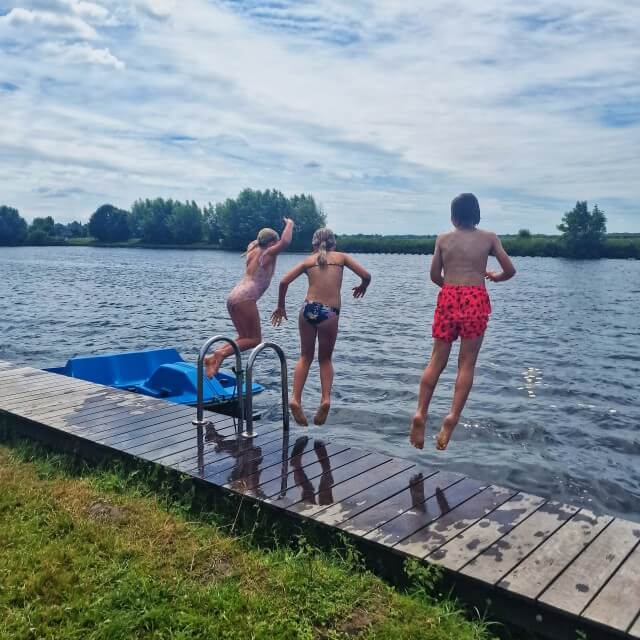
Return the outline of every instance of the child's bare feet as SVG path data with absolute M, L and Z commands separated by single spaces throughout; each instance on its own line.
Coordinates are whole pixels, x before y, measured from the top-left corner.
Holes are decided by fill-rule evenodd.
M 215 353 L 209 355 L 205 357 L 204 361 L 205 375 L 210 379 L 217 375 L 221 366 L 222 362 Z
M 330 402 L 323 402 L 319 407 L 315 415 L 314 420 L 314 424 L 319 426 L 325 424 L 328 414 L 330 410 Z
M 419 414 L 416 414 L 413 419 L 409 437 L 410 443 L 416 448 L 423 449 L 424 444 L 426 421 L 426 417 Z
M 443 421 L 441 429 L 436 439 L 436 448 L 439 450 L 444 450 L 446 449 L 452 434 L 458 422 L 458 418 L 452 414 L 448 414 Z
M 292 414 L 297 424 L 303 426 L 308 426 L 308 421 L 300 404 L 292 400 L 289 405 Z

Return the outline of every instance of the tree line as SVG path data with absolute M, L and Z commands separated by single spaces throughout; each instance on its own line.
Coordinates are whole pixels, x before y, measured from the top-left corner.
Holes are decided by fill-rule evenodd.
M 276 190 L 261 191 L 245 189 L 236 197 L 214 205 L 210 203 L 202 208 L 194 201 L 181 201 L 161 198 L 136 200 L 128 211 L 105 203 L 92 213 L 87 224 L 74 222 L 64 225 L 55 223 L 52 217 L 35 218 L 29 226 L 16 209 L 4 206 L 0 207 L 0 245 L 41 244 L 61 244 L 72 238 L 90 238 L 100 243 L 128 243 L 133 241 L 147 245 L 183 245 L 206 244 L 230 250 L 244 250 L 264 226 L 281 231 L 285 216 L 295 219 L 294 249 L 308 248 L 315 229 L 326 225 L 326 217 L 311 195 L 301 194 L 288 197 Z
M 56 223 L 51 216 L 35 219 L 28 225 L 15 208 L 0 205 L 0 245 L 93 243 L 166 246 L 206 246 L 232 250 L 244 250 L 263 226 L 281 230 L 283 217 L 291 217 L 296 221 L 293 250 L 308 250 L 314 230 L 326 224 L 326 216 L 312 196 L 303 194 L 287 197 L 277 190 L 262 191 L 245 189 L 235 198 L 201 207 L 193 201 L 181 201 L 161 198 L 136 200 L 128 211 L 109 204 L 102 205 L 91 215 L 88 224 L 76 221 L 65 224 Z M 504 246 L 513 256 L 536 256 L 582 258 L 640 258 L 640 234 L 606 234 L 606 214 L 596 205 L 590 210 L 586 201 L 578 201 L 573 209 L 565 213 L 558 227 L 561 235 L 554 236 L 535 234 L 524 228 L 516 235 L 501 236 Z M 340 236 L 340 248 L 348 252 L 428 254 L 434 253 L 435 236 L 391 236 L 358 234 Z

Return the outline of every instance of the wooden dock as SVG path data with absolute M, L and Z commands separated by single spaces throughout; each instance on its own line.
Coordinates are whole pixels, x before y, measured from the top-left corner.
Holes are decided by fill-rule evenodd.
M 412 557 L 444 567 L 445 577 L 461 598 L 497 619 L 534 631 L 546 637 L 574 639 L 579 629 L 589 638 L 640 638 L 640 525 L 496 485 L 487 486 L 463 475 L 312 437 L 322 433 L 321 428 L 283 432 L 281 423 L 257 423 L 255 439 L 237 437 L 233 418 L 213 413 L 207 415 L 213 424 L 199 436 L 191 422 L 195 410 L 138 395 L 0 361 L 0 418 L 3 424 L 24 435 L 52 443 L 75 441 L 94 452 L 139 458 L 194 477 L 207 486 L 258 501 L 284 514 L 343 531 L 382 558 Z

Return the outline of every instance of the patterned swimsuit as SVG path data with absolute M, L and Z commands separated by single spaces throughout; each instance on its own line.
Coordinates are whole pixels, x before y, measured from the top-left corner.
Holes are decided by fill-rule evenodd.
M 470 286 L 445 284 L 439 292 L 432 330 L 432 337 L 453 343 L 458 337 L 465 339 L 473 339 L 481 337 L 487 329 L 491 306 L 489 296 L 486 289 L 483 285 Z

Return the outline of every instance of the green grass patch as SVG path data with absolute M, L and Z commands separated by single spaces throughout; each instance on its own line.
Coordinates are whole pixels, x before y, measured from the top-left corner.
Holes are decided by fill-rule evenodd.
M 139 638 L 160 639 L 298 639 L 383 638 L 439 640 L 481 640 L 491 637 L 486 623 L 466 617 L 454 600 L 437 593 L 437 574 L 415 563 L 408 566 L 411 587 L 400 591 L 364 569 L 361 559 L 353 548 L 322 552 L 295 533 L 283 541 L 281 534 L 273 534 L 270 546 L 259 541 L 250 528 L 235 529 L 238 516 L 195 509 L 188 492 L 181 498 L 165 486 L 152 486 L 144 472 L 131 472 L 112 463 L 93 469 L 66 454 L 56 454 L 18 441 L 0 450 L 0 639 L 106 640 Z

